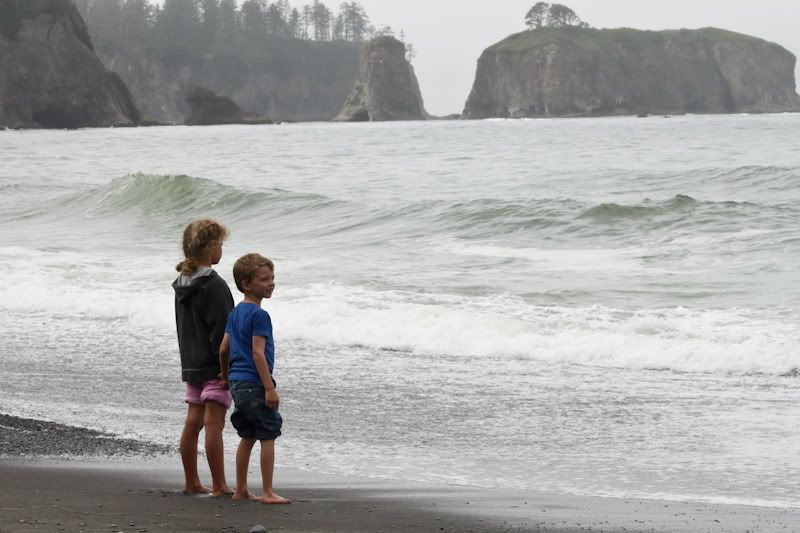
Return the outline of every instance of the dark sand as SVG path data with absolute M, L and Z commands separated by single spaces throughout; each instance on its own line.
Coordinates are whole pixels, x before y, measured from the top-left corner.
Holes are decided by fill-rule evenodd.
M 120 438 L 101 432 L 49 422 L 11 416 L 0 414 L 0 457 L 65 457 L 88 456 L 152 456 L 176 453 L 173 448 L 140 441 Z
M 211 532 L 247 532 L 258 523 L 268 531 L 313 532 L 446 531 L 450 532 L 575 531 L 676 531 L 749 532 L 800 531 L 800 511 L 742 506 L 575 497 L 530 492 L 454 487 L 432 487 L 427 485 L 329 476 L 286 469 L 276 471 L 276 486 L 281 494 L 294 499 L 290 506 L 267 506 L 256 503 L 182 495 L 182 472 L 175 450 L 145 443 L 115 439 L 97 432 L 12 417 L 1 417 L 0 430 L 0 532 Z M 251 470 L 251 489 L 259 483 L 258 472 Z M 227 470 L 232 483 L 233 464 Z M 208 480 L 207 470 L 200 473 Z

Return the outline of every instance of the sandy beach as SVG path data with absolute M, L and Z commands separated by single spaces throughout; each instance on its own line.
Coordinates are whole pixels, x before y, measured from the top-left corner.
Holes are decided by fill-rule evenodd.
M 574 531 L 752 531 L 795 531 L 800 529 L 800 511 L 791 510 L 684 502 L 648 501 L 562 496 L 507 490 L 487 490 L 469 487 L 439 487 L 381 480 L 347 478 L 278 468 L 275 484 L 294 502 L 290 506 L 271 507 L 255 503 L 182 495 L 181 471 L 172 450 L 158 445 L 120 439 L 97 432 L 45 422 L 2 416 L 0 427 L 0 531 L 5 532 L 186 532 L 213 531 L 246 532 L 260 524 L 268 531 L 302 532 L 353 531 L 449 531 L 453 532 Z M 250 484 L 257 483 L 257 475 L 253 472 Z

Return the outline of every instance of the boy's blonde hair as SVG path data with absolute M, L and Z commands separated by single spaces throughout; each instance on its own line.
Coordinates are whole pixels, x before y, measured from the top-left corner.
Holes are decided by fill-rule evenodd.
M 267 267 L 274 271 L 274 263 L 269 259 L 257 253 L 249 253 L 239 258 L 235 263 L 233 267 L 233 275 L 236 286 L 241 292 L 245 292 L 242 283 L 244 281 L 250 282 L 258 269 L 262 267 Z
M 176 270 L 183 274 L 192 274 L 197 268 L 196 260 L 215 244 L 223 241 L 228 237 L 229 233 L 227 228 L 213 219 L 208 218 L 193 221 L 184 229 L 182 246 L 185 259 L 176 266 Z

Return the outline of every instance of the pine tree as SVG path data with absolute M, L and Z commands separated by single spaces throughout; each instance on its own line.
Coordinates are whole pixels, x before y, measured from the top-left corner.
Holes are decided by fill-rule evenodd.
M 297 8 L 292 8 L 291 11 L 288 24 L 289 34 L 292 38 L 300 38 L 301 34 L 300 25 L 301 25 L 300 18 L 300 14 Z
M 547 14 L 550 8 L 550 4 L 543 2 L 538 2 L 528 11 L 525 17 L 525 22 L 529 29 L 539 29 L 543 27 L 547 19 Z
M 147 0 L 126 0 L 121 8 L 120 23 L 120 45 L 126 48 L 144 44 L 148 41 L 149 33 L 153 23 L 152 16 L 152 7 Z
M 239 32 L 238 17 L 238 13 L 236 7 L 236 0 L 221 0 L 220 7 L 220 31 L 221 39 L 227 43 L 231 43 Z
M 241 4 L 242 21 L 244 32 L 253 35 L 266 33 L 266 22 L 262 4 L 259 0 L 247 0 Z
M 218 37 L 222 27 L 221 16 L 221 8 L 218 0 L 201 0 L 202 37 L 204 42 L 209 44 L 214 42 Z
M 165 0 L 163 7 L 158 16 L 155 26 L 155 41 L 156 47 L 162 55 L 162 59 L 169 65 L 173 66 L 190 64 L 193 58 L 197 58 L 197 50 L 202 49 L 201 42 L 201 28 L 199 20 L 199 9 L 195 0 Z
M 99 52 L 112 53 L 116 53 L 122 49 L 120 38 L 122 30 L 122 4 L 121 0 L 95 0 L 87 4 L 87 12 L 85 20 L 92 33 L 93 43 Z

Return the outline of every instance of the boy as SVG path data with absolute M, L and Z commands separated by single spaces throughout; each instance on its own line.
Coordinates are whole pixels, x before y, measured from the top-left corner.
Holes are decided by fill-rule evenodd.
M 231 421 L 241 439 L 236 456 L 236 487 L 233 500 L 251 499 L 270 504 L 287 504 L 291 501 L 273 492 L 274 440 L 281 435 L 282 419 L 278 411 L 279 398 L 272 375 L 274 367 L 274 343 L 270 315 L 261 306 L 262 299 L 271 297 L 275 286 L 274 277 L 274 265 L 270 260 L 258 254 L 248 254 L 239 258 L 234 265 L 233 273 L 236 286 L 245 296 L 229 315 L 225 332 L 220 348 L 220 364 L 222 381 L 229 384 L 235 406 Z M 256 440 L 261 441 L 261 454 L 260 458 L 263 490 L 260 498 L 250 495 L 247 482 L 249 459 Z

